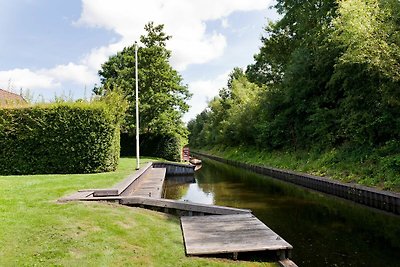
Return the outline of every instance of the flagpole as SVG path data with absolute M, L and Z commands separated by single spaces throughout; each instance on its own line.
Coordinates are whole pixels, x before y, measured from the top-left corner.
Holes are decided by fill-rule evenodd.
M 138 170 L 140 167 L 139 145 L 139 105 L 138 90 L 139 92 L 138 83 L 138 45 L 136 41 L 135 42 L 135 85 L 136 89 L 135 94 L 136 100 L 135 98 L 136 108 L 136 169 Z

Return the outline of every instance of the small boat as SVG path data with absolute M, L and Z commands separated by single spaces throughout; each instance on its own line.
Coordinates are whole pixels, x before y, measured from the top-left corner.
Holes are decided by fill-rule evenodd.
M 200 159 L 192 158 L 188 161 L 192 164 L 195 165 L 195 171 L 199 170 L 202 166 L 202 161 Z
M 188 161 L 194 165 L 201 165 L 202 163 L 202 161 L 200 159 L 192 158 Z

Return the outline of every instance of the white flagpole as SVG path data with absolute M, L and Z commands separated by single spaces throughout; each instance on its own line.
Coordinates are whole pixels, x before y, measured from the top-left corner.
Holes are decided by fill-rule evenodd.
M 138 85 L 138 45 L 136 41 L 135 43 L 135 75 L 136 93 L 135 91 L 136 99 L 136 144 L 136 169 L 138 170 L 140 167 L 139 145 L 139 110 Z

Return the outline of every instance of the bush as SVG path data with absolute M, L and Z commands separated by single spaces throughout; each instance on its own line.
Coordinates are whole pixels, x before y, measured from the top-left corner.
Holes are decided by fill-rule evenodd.
M 181 148 L 180 141 L 179 137 L 171 134 L 140 134 L 140 154 L 147 156 L 164 158 L 164 159 L 172 161 L 180 161 L 181 156 L 180 153 Z M 136 155 L 136 137 L 123 132 L 121 135 L 121 156 L 132 156 Z
M 119 143 L 119 118 L 116 113 L 115 109 L 104 101 L 97 101 L 90 103 L 85 102 L 77 103 L 59 103 L 22 108 L 0 109 L 0 175 L 25 174 L 84 173 L 111 171 L 115 170 L 118 163 L 120 150 Z

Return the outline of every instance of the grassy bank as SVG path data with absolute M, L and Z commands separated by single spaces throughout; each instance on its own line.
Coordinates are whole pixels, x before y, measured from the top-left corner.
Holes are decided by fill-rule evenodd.
M 146 210 L 104 203 L 77 203 L 57 204 L 56 200 L 65 195 L 84 188 L 99 188 L 111 186 L 125 177 L 135 168 L 135 159 L 122 158 L 117 172 L 108 173 L 76 175 L 0 176 L 0 266 L 231 266 L 270 266 L 269 264 L 241 262 L 233 262 L 228 260 L 200 258 L 189 258 L 185 256 L 182 238 L 178 218 Z M 146 159 L 142 163 L 150 161 Z
M 392 153 L 389 147 L 374 150 L 370 150 L 361 148 L 357 149 L 344 147 L 323 152 L 317 151 L 312 152 L 308 151 L 264 151 L 251 147 L 229 147 L 217 146 L 213 147 L 198 148 L 197 150 L 207 153 L 242 162 L 273 167 L 307 173 L 319 176 L 327 176 L 331 178 L 345 182 L 353 182 L 382 189 L 400 192 L 400 154 Z

